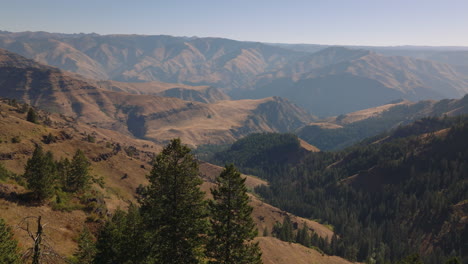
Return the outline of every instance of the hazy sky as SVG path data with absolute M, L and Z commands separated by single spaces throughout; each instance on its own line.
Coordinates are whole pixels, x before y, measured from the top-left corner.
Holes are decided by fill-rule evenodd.
M 15 31 L 42 31 L 72 33 L 88 33 L 95 32 L 101 34 L 144 34 L 153 35 L 164 34 L 178 36 L 221 37 L 242 40 L 287 43 L 338 44 L 347 45 L 416 45 L 445 46 L 468 46 L 468 0 L 290 0 L 286 1 L 274 0 L 171 0 L 164 1 L 154 0 L 11 0 L 0 0 L 0 30 Z

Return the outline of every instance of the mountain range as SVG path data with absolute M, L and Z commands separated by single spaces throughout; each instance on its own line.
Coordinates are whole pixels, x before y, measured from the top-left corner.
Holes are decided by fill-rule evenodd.
M 305 222 L 316 235 L 312 249 L 270 237 L 257 238 L 264 253 L 264 263 L 346 263 L 342 258 L 325 256 L 323 252 L 338 255 L 354 261 L 397 260 L 412 250 L 431 258 L 431 263 L 440 263 L 436 256 L 464 255 L 456 248 L 467 240 L 456 235 L 465 232 L 466 218 L 466 142 L 468 98 L 468 71 L 463 60 L 467 50 L 450 48 L 431 49 L 423 48 L 334 47 L 318 45 L 282 45 L 214 38 L 128 35 L 65 34 L 41 32 L 25 32 L 15 33 L 0 31 L 0 96 L 9 99 L 0 99 L 0 159 L 9 175 L 0 177 L 0 197 L 3 217 L 11 224 L 29 213 L 42 214 L 51 221 L 58 218 L 61 230 L 55 238 L 65 242 L 59 250 L 69 256 L 76 244 L 78 229 L 73 224 L 94 217 L 96 213 L 72 209 L 70 214 L 52 209 L 59 201 L 32 208 L 19 198 L 28 192 L 21 183 L 24 166 L 36 145 L 43 145 L 58 158 L 70 157 L 80 148 L 91 161 L 93 172 L 105 179 L 106 187 L 93 185 L 101 196 L 95 200 L 111 211 L 135 201 L 137 190 L 147 183 L 145 178 L 155 153 L 171 139 L 178 138 L 191 147 L 200 147 L 196 157 L 216 157 L 211 161 L 234 163 L 245 173 L 252 173 L 261 178 L 245 175 L 247 188 L 257 193 L 249 195 L 258 231 L 273 231 L 286 215 L 292 218 L 295 235 Z M 208 191 L 222 168 L 206 162 L 200 162 L 200 177 L 204 178 L 203 190 Z M 29 109 L 36 111 L 39 124 L 25 120 Z M 290 211 L 309 219 L 297 217 L 285 211 Z
M 44 65 L 4 50 L 0 50 L 0 96 L 17 99 L 52 112 L 60 113 L 99 127 L 113 130 L 142 139 L 150 139 L 157 142 L 165 142 L 178 136 L 187 144 L 193 145 L 227 143 L 253 132 L 282 132 L 291 131 L 314 120 L 313 116 L 282 98 L 274 97 L 255 100 L 220 100 L 228 97 L 208 87 L 193 87 L 169 84 L 150 83 L 150 93 L 138 88 L 138 84 L 121 84 L 114 82 L 105 82 L 87 81 L 53 67 Z M 156 96 L 158 92 L 174 91 L 182 98 Z M 205 103 L 194 101 L 184 101 L 187 92 L 190 99 L 199 96 L 200 101 L 213 101 L 213 103 Z M 116 92 L 115 89 L 123 91 L 131 89 L 139 93 Z M 162 86 L 179 88 L 163 90 Z M 154 86 L 161 86 L 155 90 Z
M 286 97 L 316 116 L 328 116 L 346 113 L 380 105 L 397 99 L 418 100 L 430 99 L 459 98 L 468 92 L 468 76 L 461 56 L 466 56 L 464 50 L 456 51 L 451 50 L 428 54 L 424 48 L 425 56 L 394 56 L 408 53 L 386 53 L 393 56 L 388 56 L 366 49 L 315 46 L 315 53 L 294 50 L 288 45 L 280 46 L 254 42 L 245 42 L 216 38 L 195 38 L 164 36 L 78 34 L 59 34 L 43 32 L 24 32 L 18 33 L 0 32 L 0 47 L 46 64 L 77 73 L 92 79 L 131 82 L 147 82 L 156 81 L 219 88 L 232 97 L 238 99 L 255 99 L 274 96 Z M 378 52 L 388 50 L 381 48 Z M 459 52 L 460 56 L 452 52 Z

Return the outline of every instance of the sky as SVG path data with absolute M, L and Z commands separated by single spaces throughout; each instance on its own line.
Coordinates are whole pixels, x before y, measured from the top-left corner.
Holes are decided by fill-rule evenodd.
M 212 37 L 220 37 L 238 40 L 283 43 L 296 43 L 342 45 L 394 46 L 407 45 L 432 46 L 468 46 L 468 0 L 290 0 L 286 1 L 270 0 L 120 0 L 0 0 L 0 30 L 17 32 L 22 31 L 41 31 L 67 33 L 130 34 Z

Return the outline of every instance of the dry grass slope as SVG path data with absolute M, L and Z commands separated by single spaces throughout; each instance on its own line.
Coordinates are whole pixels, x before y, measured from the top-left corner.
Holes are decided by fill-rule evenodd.
M 77 149 L 81 149 L 92 162 L 92 174 L 103 177 L 105 181 L 105 188 L 93 187 L 103 193 L 105 202 L 110 212 L 118 208 L 126 208 L 129 202 L 135 202 L 135 189 L 140 184 L 146 184 L 146 177 L 151 167 L 149 163 L 154 152 L 160 151 L 160 146 L 148 141 L 136 139 L 111 131 L 85 124 L 66 116 L 38 111 L 41 121 L 48 117 L 51 121 L 51 126 L 30 123 L 25 120 L 26 114 L 17 111 L 22 107 L 14 107 L 7 104 L 5 100 L 0 102 L 0 161 L 11 171 L 18 174 L 23 173 L 25 163 L 32 154 L 35 144 L 42 144 L 46 150 L 51 150 L 56 158 L 63 157 L 71 158 Z M 6 182 L 0 182 L 0 217 L 4 218 L 8 224 L 15 226 L 26 216 L 43 216 L 43 222 L 47 224 L 45 231 L 53 248 L 61 255 L 68 256 L 74 252 L 78 235 L 88 215 L 82 211 L 76 210 L 69 212 L 55 211 L 48 205 L 35 206 L 18 201 L 14 196 L 27 191 L 23 188 L 10 180 Z M 281 242 L 269 237 L 260 238 L 266 263 L 284 263 L 283 249 L 289 248 L 286 256 L 293 255 L 296 259 L 303 258 L 314 259 L 313 255 L 303 253 L 314 251 L 300 246 Z M 256 196 L 251 195 L 251 204 L 254 208 L 253 216 L 261 235 L 266 227 L 270 231 L 276 221 L 281 222 L 286 212 L 262 202 Z M 202 189 L 208 193 L 215 176 L 221 172 L 221 167 L 206 163 L 200 163 L 200 174 L 205 180 Z M 313 230 L 323 237 L 331 237 L 333 232 L 318 223 L 291 215 L 292 222 L 300 228 L 304 222 Z M 23 249 L 28 247 L 31 243 L 30 238 L 26 237 L 23 231 L 15 228 L 15 233 Z M 247 180 L 247 186 L 251 188 L 267 182 L 252 176 L 246 176 Z M 43 137 L 50 133 L 55 136 L 56 142 L 49 144 L 42 143 Z M 19 136 L 20 143 L 12 143 L 11 138 Z M 95 139 L 95 143 L 87 141 L 87 135 L 91 135 Z M 116 151 L 116 145 L 120 145 L 120 150 Z M 275 241 L 273 244 L 261 241 Z M 131 149 L 132 155 L 127 151 Z M 278 246 L 278 250 L 273 249 Z

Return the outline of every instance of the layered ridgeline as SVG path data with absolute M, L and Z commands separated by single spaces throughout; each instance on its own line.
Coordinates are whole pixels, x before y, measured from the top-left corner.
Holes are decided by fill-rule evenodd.
M 90 229 L 86 236 L 93 241 L 92 236 L 98 236 L 98 231 L 110 215 L 114 215 L 117 209 L 126 209 L 131 202 L 136 204 L 138 195 L 148 183 L 146 177 L 150 172 L 154 155 L 160 151 L 160 147 L 149 141 L 137 139 L 116 132 L 95 127 L 62 115 L 49 113 L 18 102 L 12 99 L 0 99 L 0 203 L 2 208 L 0 216 L 10 226 L 21 226 L 26 228 L 24 218 L 41 216 L 44 227 L 44 252 L 58 254 L 55 263 L 62 263 L 64 257 L 69 260 L 73 259 L 72 255 L 79 256 L 79 252 L 84 253 L 85 228 Z M 252 217 L 261 237 L 256 238 L 263 253 L 262 258 L 264 264 L 287 264 L 292 260 L 296 263 L 351 263 L 341 258 L 324 255 L 319 251 L 299 245 L 281 241 L 270 235 L 276 223 L 283 222 L 284 216 L 288 215 L 294 228 L 293 233 L 305 225 L 310 236 L 319 237 L 322 242 L 332 237 L 333 233 L 330 229 L 316 222 L 287 213 L 260 200 L 254 194 L 249 194 L 249 203 L 253 208 Z M 58 165 L 57 169 L 63 172 L 68 160 L 73 167 L 75 154 L 80 150 L 89 164 L 87 171 L 90 182 L 80 192 L 64 187 L 69 181 L 63 181 L 63 174 L 56 175 L 58 180 L 53 182 L 52 191 L 41 204 L 29 199 L 31 184 L 23 175 L 28 159 L 32 157 L 37 145 L 41 145 L 44 153 L 51 152 L 45 156 L 52 158 Z M 208 194 L 222 168 L 208 163 L 201 163 L 199 169 L 199 175 L 204 180 L 201 189 Z M 19 240 L 20 252 L 25 252 L 34 243 L 25 231 L 19 228 L 13 228 L 15 239 Z M 251 176 L 241 175 L 246 178 L 246 186 L 250 190 L 267 182 Z M 30 223 L 30 229 L 36 231 L 35 220 Z
M 351 46 L 347 45 L 346 47 L 353 49 L 364 49 L 373 51 L 383 55 L 392 56 L 403 56 L 435 61 L 452 65 L 461 70 L 466 70 L 466 66 L 468 66 L 468 46 L 463 47 L 461 46 L 443 46 L 439 47 L 435 46 Z M 296 51 L 303 52 L 314 53 L 333 46 L 331 45 L 303 44 L 279 44 L 275 43 L 270 45 L 272 45 Z
M 366 109 L 355 112 L 332 117 L 312 123 L 299 129 L 295 132 L 299 137 L 316 146 L 322 150 L 335 150 L 347 147 L 368 137 L 372 137 L 385 131 L 397 128 L 399 126 L 408 124 L 416 120 L 424 117 L 435 116 L 441 117 L 446 116 L 454 116 L 462 114 L 468 114 L 468 95 L 460 99 L 446 99 L 438 101 L 422 101 L 418 102 L 402 101 L 398 101 L 373 108 Z
M 285 132 L 294 130 L 315 119 L 303 110 L 286 100 L 276 97 L 254 100 L 225 101 L 225 95 L 215 92 L 209 87 L 194 87 L 172 84 L 150 83 L 146 85 L 90 81 L 49 66 L 40 64 L 5 50 L 0 50 L 0 96 L 17 99 L 53 112 L 61 113 L 98 127 L 112 129 L 128 135 L 160 142 L 165 142 L 173 138 L 179 137 L 190 145 L 227 143 L 253 132 Z M 156 96 L 151 94 L 174 96 L 172 93 L 178 93 L 182 99 L 194 99 L 198 93 L 200 101 L 212 101 L 213 103 L 205 103 L 194 101 L 185 101 L 177 98 Z
M 34 32 L 14 33 L 2 32 L 0 36 L 0 47 L 7 49 L 40 62 L 78 73 L 93 79 L 107 79 L 130 82 L 153 81 L 160 81 L 173 83 L 212 84 L 225 88 L 236 88 L 248 86 L 257 74 L 277 69 L 285 63 L 301 56 L 301 52 L 293 52 L 264 44 L 251 42 L 243 42 L 218 38 L 192 38 L 167 36 L 119 35 L 76 34 L 76 35 L 57 34 L 42 32 Z
M 411 100 L 458 98 L 468 92 L 466 65 L 450 60 L 439 59 L 436 63 L 436 57 L 457 56 L 440 54 L 433 58 L 429 56 L 412 57 L 394 56 L 385 56 L 366 49 L 352 49 L 336 47 L 315 48 L 313 53 L 288 49 L 288 45 L 280 47 L 260 43 L 235 41 L 217 38 L 194 38 L 163 36 L 75 34 L 57 34 L 42 32 L 26 32 L 20 33 L 0 32 L 0 47 L 4 48 L 40 62 L 78 73 L 90 78 L 130 82 L 142 82 L 157 81 L 195 85 L 207 85 L 223 89 L 235 98 L 246 98 L 251 99 L 278 96 L 286 97 L 315 114 L 321 116 L 335 115 L 377 106 L 401 98 Z M 403 52 L 389 55 L 405 55 Z M 455 64 L 444 64 L 453 61 Z
M 467 88 L 468 80 L 467 75 L 450 65 L 407 57 L 395 56 L 385 56 L 366 50 L 355 50 L 338 47 L 330 47 L 302 58 L 292 64 L 286 66 L 276 72 L 269 73 L 259 76 L 256 88 L 249 96 L 253 98 L 259 98 L 268 94 L 273 94 L 287 98 L 315 114 L 322 116 L 336 115 L 384 104 L 397 99 L 419 100 L 430 99 L 459 98 L 468 92 Z
M 318 219 L 333 226 L 336 234 L 328 244 L 320 245 L 323 251 L 345 257 L 350 260 L 371 263 L 393 263 L 410 255 L 418 254 L 425 263 L 443 263 L 453 256 L 465 263 L 468 257 L 466 250 L 468 232 L 466 219 L 468 215 L 467 206 L 468 191 L 467 178 L 468 142 L 466 136 L 468 132 L 468 120 L 466 116 L 458 117 L 426 118 L 392 132 L 369 140 L 346 151 L 336 152 L 301 153 L 298 139 L 291 135 L 262 134 L 249 136 L 235 143 L 229 149 L 214 155 L 213 162 L 231 162 L 237 165 L 244 171 L 253 171 L 270 182 L 269 186 L 255 188 L 266 201 L 307 218 Z M 256 137 L 262 140 L 249 140 Z

